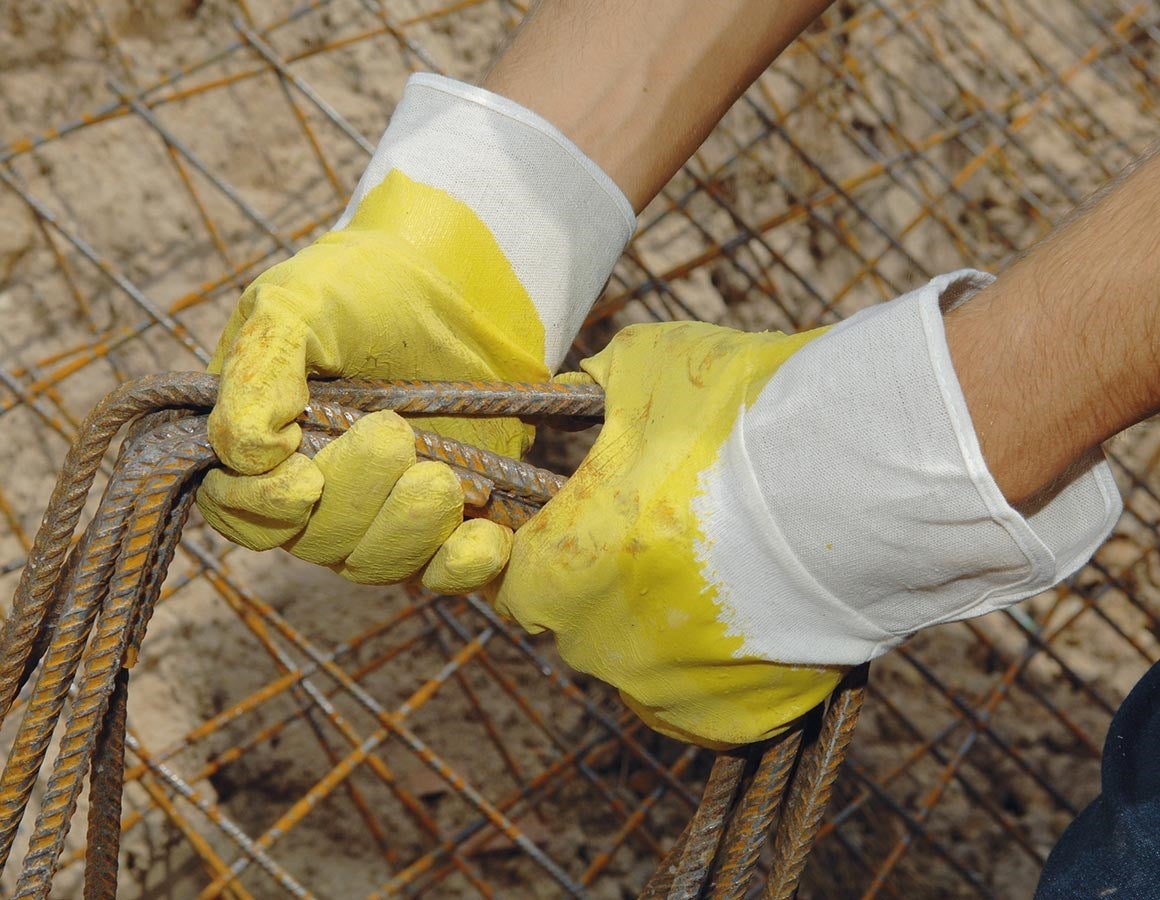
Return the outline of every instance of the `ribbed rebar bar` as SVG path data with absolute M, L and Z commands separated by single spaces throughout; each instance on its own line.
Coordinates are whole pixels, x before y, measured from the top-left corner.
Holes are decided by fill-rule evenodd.
M 92 767 L 86 840 L 88 848 L 85 871 L 84 900 L 115 900 L 117 893 L 117 877 L 119 860 L 127 701 L 129 670 L 121 667 L 117 675 L 113 693 L 97 738 Z
M 0 660 L 0 724 L 4 719 L 18 688 L 40 623 L 44 618 L 64 558 L 100 462 L 117 432 L 135 416 L 161 409 L 210 409 L 216 398 L 217 378 L 208 374 L 184 373 L 144 377 L 120 387 L 101 401 L 85 419 L 67 455 L 14 596 L 12 610 L 0 634 L 0 645 L 6 649 Z M 312 383 L 311 403 L 304 412 L 305 421 L 320 415 L 333 429 L 352 420 L 334 407 L 348 407 L 364 412 L 392 409 L 401 414 L 444 415 L 577 416 L 596 418 L 603 413 L 602 393 L 594 385 L 547 385 L 401 382 L 381 384 L 353 383 Z M 552 484 L 550 477 L 529 473 L 532 468 L 514 461 L 504 469 L 517 497 L 533 494 L 538 483 Z M 482 464 L 484 450 L 473 454 L 462 451 L 465 464 Z M 455 443 L 444 441 L 445 456 L 456 457 Z
M 216 397 L 216 379 L 201 375 L 169 375 L 131 383 L 100 404 L 70 452 L 69 461 L 30 555 L 41 563 L 22 585 L 12 635 L 47 635 L 45 654 L 0 781 L 0 864 L 6 859 L 76 672 L 84 663 L 14 896 L 46 898 L 62 851 L 86 771 L 94 773 L 85 900 L 115 896 L 127 669 L 134 661 L 192 503 L 197 478 L 216 460 L 209 442 L 204 411 Z M 603 396 L 595 386 L 432 384 L 355 385 L 330 383 L 313 385 L 311 403 L 299 421 L 305 445 L 317 451 L 369 410 L 392 408 L 415 415 L 454 414 L 600 417 Z M 785 776 L 784 751 L 761 769 L 738 799 L 748 756 L 743 753 L 720 755 L 685 836 L 662 869 L 666 896 L 697 897 L 707 887 L 719 851 L 747 876 L 753 863 L 753 823 L 768 823 L 781 794 L 769 784 L 773 771 Z M 488 482 L 480 511 L 516 526 L 561 487 L 561 477 L 426 433 L 416 440 L 428 453 Z M 377 733 L 379 742 L 396 733 L 570 893 L 579 896 L 584 891 L 522 835 L 497 809 L 456 778 L 395 715 L 389 716 L 352 682 L 346 686 L 388 726 Z M 78 485 L 90 485 L 111 438 L 132 416 L 140 417 L 129 431 L 98 509 L 66 566 L 62 550 L 79 515 Z M 290 818 L 270 834 L 276 836 L 338 785 L 377 743 L 364 740 L 324 783 L 287 814 Z M 19 673 L 33 669 L 38 642 L 14 643 Z M 243 860 L 218 876 L 207 897 L 229 888 L 248 860 Z M 430 692 L 457 671 L 462 650 L 422 692 Z M 270 837 L 254 841 L 252 859 L 267 868 Z M 323 656 L 314 663 L 346 683 L 346 676 Z M 736 803 L 747 824 L 726 830 Z M 480 653 L 488 635 L 472 639 L 465 649 Z M 272 868 L 283 885 L 292 884 Z M 828 765 L 839 757 L 831 748 Z M 787 737 L 778 746 L 795 746 Z M 806 828 L 818 825 L 807 815 Z
M 679 857 L 667 896 L 676 900 L 694 900 L 708 884 L 708 873 L 724 834 L 726 825 L 745 770 L 746 758 L 742 753 L 723 753 L 717 757 L 707 783 L 699 806 L 689 824 L 688 835 Z
M 790 900 L 796 891 L 802 870 L 825 811 L 840 766 L 845 757 L 865 695 L 869 666 L 865 664 L 851 669 L 834 692 L 823 717 L 818 737 L 804 752 L 787 798 L 774 842 L 770 873 L 763 896 L 767 900 Z
M 759 764 L 751 782 L 733 814 L 722 842 L 721 859 L 714 872 L 710 895 L 716 900 L 740 900 L 746 896 L 762 848 L 769 840 L 773 823 L 779 811 L 792 768 L 797 759 L 802 739 L 802 730 L 799 726 L 772 740 L 761 755 Z
M 98 514 L 83 535 L 66 587 L 53 581 L 62 573 L 64 553 L 100 460 L 115 434 L 131 416 L 167 409 L 192 411 L 213 405 L 217 379 L 201 374 L 148 377 L 120 389 L 97 406 L 71 449 L 5 626 L 2 685 L 11 694 L 36 661 L 29 658 L 55 595 L 60 620 L 0 780 L 0 867 L 6 860 L 95 618 L 98 622 L 79 691 L 30 846 L 17 896 L 39 896 L 47 891 L 92 750 L 118 668 L 143 634 L 191 500 L 174 503 L 183 483 L 214 462 L 202 415 L 155 416 L 153 430 L 133 433 L 134 441 L 122 453 Z M 431 397 L 440 412 L 521 415 L 554 414 L 577 408 L 595 416 L 601 394 L 589 386 L 491 387 L 461 383 L 441 386 L 412 385 L 318 385 L 302 423 L 309 428 L 318 416 L 328 430 L 313 437 L 323 443 L 356 417 L 338 410 L 336 401 L 354 400 L 374 409 L 398 408 L 405 413 L 430 413 L 426 400 Z M 421 441 L 464 469 L 490 474 L 496 491 L 512 486 L 521 496 L 508 498 L 499 493 L 481 499 L 482 511 L 516 527 L 560 485 L 557 477 L 512 460 L 493 473 L 485 468 L 493 456 L 431 435 Z
M 336 221 L 408 73 L 417 69 L 471 78 L 529 5 L 511 0 L 430 0 L 411 12 L 380 0 L 295 0 L 282 10 L 257 0 L 230 0 L 185 8 L 154 29 L 150 9 L 86 3 L 48 30 L 14 18 L 15 55 L 0 70 L 0 97 L 9 100 L 0 157 L 0 301 L 7 327 L 0 377 L 6 479 L 0 478 L 0 579 L 25 569 L 19 610 L 0 640 L 0 712 L 26 713 L 41 668 L 71 665 L 49 648 L 69 616 L 71 565 L 97 571 L 66 543 L 51 552 L 31 535 L 44 503 L 39 481 L 59 465 L 55 441 L 70 442 L 93 398 L 144 367 L 200 364 L 242 286 Z M 648 210 L 590 320 L 702 319 L 748 330 L 802 331 L 911 290 L 929 276 L 963 266 L 997 270 L 1154 141 L 1160 114 L 1160 6 L 1146 0 L 967 0 L 953 7 L 921 0 L 834 4 L 752 86 Z M 180 537 L 179 564 L 157 601 L 200 597 L 237 619 L 222 638 L 256 643 L 255 686 L 222 673 L 184 701 L 197 723 L 162 749 L 140 746 L 127 780 L 148 792 L 124 820 L 136 839 L 156 825 L 171 831 L 195 878 L 221 879 L 243 858 L 250 868 L 223 893 L 329 893 L 327 860 L 280 860 L 221 807 L 177 778 L 178 762 L 193 754 L 188 783 L 253 777 L 281 741 L 318 740 L 286 779 L 318 778 L 365 735 L 344 707 L 372 714 L 297 647 L 309 645 L 390 707 L 396 679 L 428 675 L 459 647 L 492 628 L 498 637 L 434 697 L 463 721 L 449 736 L 418 719 L 418 730 L 542 850 L 593 890 L 634 889 L 692 813 L 708 767 L 629 721 L 600 686 L 564 676 L 550 652 L 464 602 L 384 591 L 393 608 L 372 628 L 355 616 L 320 627 L 308 605 L 295 606 L 293 648 L 260 610 L 280 566 L 258 559 L 232 570 L 233 548 L 197 540 L 201 531 Z M 1029 896 L 1048 846 L 1097 779 L 1102 732 L 1126 689 L 1155 659 L 1160 577 L 1156 429 L 1140 426 L 1108 454 L 1125 498 L 1125 517 L 1093 562 L 1051 593 L 986 619 L 925 633 L 884 661 L 865 753 L 848 768 L 850 792 L 822 825 L 801 892 L 817 896 Z M 353 876 L 418 894 L 542 892 L 543 870 L 452 788 L 418 797 L 403 770 L 416 756 L 393 734 L 329 800 L 336 816 L 302 821 L 291 838 L 304 847 L 350 836 L 362 844 Z M 711 896 L 724 891 L 730 864 L 762 849 L 760 823 L 744 853 L 739 836 L 760 770 L 745 774 L 714 863 Z M 471 513 L 527 519 L 536 505 L 474 471 L 456 469 Z M 601 825 L 563 848 L 536 832 L 559 821 L 559 830 Z M 147 620 L 155 585 L 137 599 L 126 662 Z M 569 354 L 576 361 L 603 347 L 605 329 L 587 328 Z M 206 408 L 198 406 L 143 419 L 123 441 L 128 448 L 163 420 Z M 165 666 L 195 665 L 202 646 L 183 643 Z M 322 428 L 304 430 L 304 452 L 324 446 Z M 61 864 L 74 876 L 83 849 L 69 846 Z M 97 479 L 112 475 L 111 454 L 99 453 Z M 152 675 L 135 680 L 134 691 L 157 691 Z M 51 713 L 51 697 L 37 695 L 37 710 Z M 492 747 L 490 721 L 508 746 Z M 143 703 L 146 728 L 159 714 Z

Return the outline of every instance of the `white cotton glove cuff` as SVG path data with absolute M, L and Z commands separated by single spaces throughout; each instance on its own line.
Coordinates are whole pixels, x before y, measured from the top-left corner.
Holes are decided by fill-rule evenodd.
M 968 296 L 994 279 L 982 273 L 966 270 L 942 276 L 893 302 L 861 312 L 803 348 L 778 370 L 730 437 L 723 452 L 714 489 L 731 510 L 728 541 L 719 515 L 704 547 L 704 563 L 717 587 L 722 619 L 745 641 L 738 654 L 798 664 L 854 664 L 879 656 L 922 627 L 982 615 L 1045 590 L 1076 571 L 1108 536 L 1123 507 L 1109 467 L 1100 452 L 1041 509 L 1024 517 L 1007 503 L 987 468 L 947 349 L 940 302 Z
M 534 304 L 545 331 L 545 359 L 551 371 L 557 369 L 635 229 L 636 219 L 630 203 L 611 178 L 548 121 L 514 102 L 486 90 L 433 74 L 414 74 L 411 78 L 371 161 L 336 229 L 348 224 L 358 203 L 395 168 L 414 181 L 441 189 L 470 206 L 493 234 Z

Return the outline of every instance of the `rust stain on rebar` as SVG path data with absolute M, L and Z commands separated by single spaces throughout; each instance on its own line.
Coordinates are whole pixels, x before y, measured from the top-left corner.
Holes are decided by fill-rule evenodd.
M 129 384 L 101 404 L 80 433 L 42 529 L 30 550 L 39 563 L 21 586 L 13 616 L 5 623 L 6 645 L 14 650 L 3 659 L 8 674 L 30 670 L 33 644 L 18 637 L 37 633 L 49 612 L 48 597 L 61 595 L 57 576 L 71 577 L 70 590 L 92 598 L 85 603 L 64 603 L 73 612 L 54 625 L 42 674 L 35 686 L 0 783 L 0 849 L 6 855 L 44 757 L 47 737 L 61 715 L 64 692 L 82 663 L 84 671 L 21 875 L 17 897 L 43 896 L 63 849 L 83 775 L 93 763 L 95 808 L 91 820 L 85 897 L 109 897 L 115 890 L 120 818 L 112 794 L 120 795 L 125 665 L 132 663 L 190 505 L 195 477 L 213 463 L 201 409 L 213 404 L 217 382 L 210 376 L 170 374 Z M 355 769 L 367 763 L 433 834 L 438 830 L 373 750 L 396 735 L 455 792 L 464 795 L 505 838 L 522 847 L 572 895 L 581 889 L 550 862 L 500 808 L 491 804 L 404 725 L 409 712 L 426 704 L 470 660 L 481 655 L 492 631 L 478 635 L 449 656 L 441 674 L 424 682 L 394 713 L 376 713 L 384 728 L 361 740 L 336 715 L 330 717 L 352 744 L 346 758 L 333 757 L 329 772 L 248 848 L 254 860 L 269 869 L 265 851 L 335 789 L 347 784 L 370 827 L 379 830 L 370 811 L 348 780 Z M 443 413 L 599 418 L 603 403 L 599 389 L 589 386 L 400 383 L 393 385 L 327 383 L 314 386 L 311 407 L 303 417 L 304 439 L 316 446 L 333 438 L 369 409 L 394 408 L 406 414 Z M 751 828 L 725 834 L 735 795 L 744 809 L 759 805 L 765 815 L 778 798 L 767 783 L 738 794 L 745 757 L 722 756 L 674 867 L 677 894 L 692 897 L 708 882 L 719 845 L 727 858 L 736 859 L 735 843 L 752 842 Z M 426 454 L 458 467 L 464 475 L 488 480 L 485 510 L 495 512 L 494 498 L 530 511 L 550 499 L 563 483 L 558 476 L 429 434 L 416 438 Z M 104 501 L 67 567 L 64 560 L 84 497 L 106 445 L 122 424 L 133 416 L 143 416 L 143 426 L 132 428 Z M 251 706 L 305 683 L 301 673 L 291 671 L 249 700 Z M 231 889 L 240 870 L 215 868 L 215 878 L 201 895 L 207 900 Z M 436 854 L 385 889 L 388 894 L 426 872 L 442 858 Z M 243 704 L 186 738 L 192 742 L 245 711 Z M 452 849 L 449 859 L 474 883 L 485 886 L 460 853 Z M 625 836 L 638 826 L 648 806 L 634 813 L 614 805 L 626 817 Z M 316 664 L 343 682 L 348 677 L 323 658 Z M 229 599 L 235 589 L 211 574 Z M 553 679 L 565 693 L 575 689 L 557 675 Z M 657 770 L 671 779 L 679 774 L 679 767 Z M 128 777 L 140 779 L 146 772 L 138 767 Z M 590 877 L 606 864 L 598 858 Z M 267 626 L 254 622 L 260 639 Z M 259 604 L 264 619 L 274 612 Z M 276 875 L 290 889 L 293 881 Z

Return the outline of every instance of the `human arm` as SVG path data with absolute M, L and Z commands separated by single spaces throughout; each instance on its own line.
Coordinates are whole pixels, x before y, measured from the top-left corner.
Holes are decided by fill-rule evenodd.
M 988 468 L 1012 505 L 1032 505 L 1102 442 L 1160 409 L 1160 227 L 1160 156 L 1153 151 L 1087 202 L 1046 239 L 1008 268 L 995 283 L 946 317 L 947 340 Z
M 583 368 L 606 388 L 610 422 L 568 487 L 516 536 L 511 563 L 495 592 L 496 605 L 530 629 L 551 628 L 566 660 L 613 683 L 645 721 L 670 734 L 714 746 L 760 739 L 787 725 L 837 680 L 837 668 L 877 657 L 922 628 L 996 610 L 1046 589 L 1082 566 L 1111 530 L 1121 509 L 1117 490 L 1098 445 L 1160 406 L 1154 212 L 1160 205 L 1160 164 L 1151 156 L 996 279 L 974 272 L 950 273 L 889 304 L 873 308 L 828 331 L 799 336 L 748 335 L 703 325 L 640 326 L 622 333 Z
M 1155 218 L 1160 207 L 1160 162 L 1153 153 L 1086 203 L 1046 241 L 1005 271 L 1001 279 L 947 317 L 947 339 L 989 468 L 1009 501 L 1018 506 L 1049 486 L 1100 443 L 1152 412 L 1160 405 L 1155 374 L 1160 356 L 1160 305 L 1154 301 L 1160 257 L 1160 232 L 1139 225 Z M 612 177 L 639 211 L 698 146 L 739 94 L 831 1 L 807 0 L 782 4 L 745 0 L 605 4 L 592 0 L 546 0 L 534 8 L 518 34 L 484 81 L 484 86 L 517 101 L 552 121 Z
M 741 93 L 833 0 L 717 0 L 707 3 L 702 0 L 620 0 L 544 0 L 533 8 L 517 35 L 485 79 L 483 86 L 518 102 L 554 123 L 616 182 L 639 212 L 694 152 Z
M 421 574 L 428 586 L 448 592 L 469 590 L 489 579 L 505 560 L 510 534 L 482 520 L 458 525 L 465 502 L 446 465 L 416 463 L 405 426 L 390 413 L 374 413 L 311 460 L 299 453 L 297 417 L 307 400 L 307 376 L 400 379 L 544 381 L 560 361 L 633 230 L 633 211 L 613 182 L 545 120 L 495 95 L 445 78 L 414 76 L 342 219 L 330 232 L 254 281 L 243 294 L 220 341 L 210 369 L 222 373 L 218 401 L 210 417 L 210 438 L 225 467 L 209 472 L 197 498 L 205 518 L 227 537 L 254 549 L 282 548 L 360 582 L 385 583 Z M 517 420 L 438 419 L 421 424 L 448 437 L 517 457 L 530 443 L 532 430 Z M 436 522 L 423 518 L 432 508 L 442 511 Z

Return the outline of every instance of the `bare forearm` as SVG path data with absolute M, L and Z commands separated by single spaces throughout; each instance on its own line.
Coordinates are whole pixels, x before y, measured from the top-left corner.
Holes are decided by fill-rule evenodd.
M 1075 463 L 1108 438 L 1160 409 L 1160 156 L 1153 154 L 1001 275 L 995 283 L 946 319 L 948 343 L 989 469 L 1010 503 L 1021 504 L 1054 485 Z
M 518 102 L 552 121 L 613 178 L 639 212 L 691 155 L 739 95 L 832 0 L 617 0 L 543 0 L 529 15 L 525 25 L 485 80 L 484 86 Z

